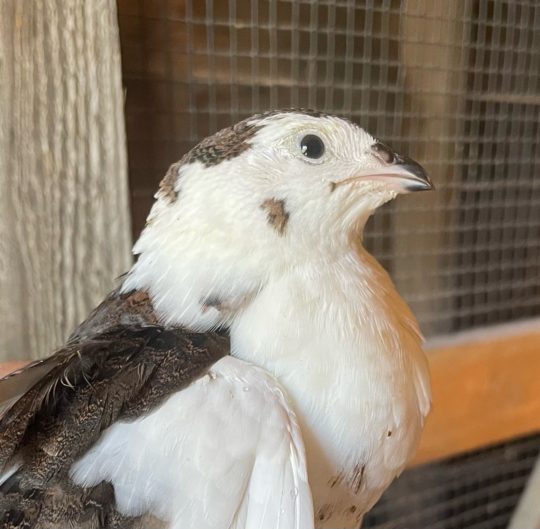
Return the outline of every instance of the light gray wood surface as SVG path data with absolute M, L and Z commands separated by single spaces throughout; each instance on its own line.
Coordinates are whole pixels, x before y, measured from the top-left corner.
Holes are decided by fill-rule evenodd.
M 115 0 L 0 0 L 0 350 L 0 361 L 44 356 L 61 344 L 72 329 L 113 285 L 114 278 L 126 271 L 130 263 L 130 229 L 122 83 Z

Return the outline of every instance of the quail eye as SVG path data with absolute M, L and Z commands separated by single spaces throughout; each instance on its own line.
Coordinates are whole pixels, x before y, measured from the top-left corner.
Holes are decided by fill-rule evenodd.
M 310 134 L 303 137 L 300 143 L 301 151 L 303 155 L 309 158 L 314 159 L 321 158 L 325 151 L 325 147 L 324 143 L 321 138 L 312 134 Z

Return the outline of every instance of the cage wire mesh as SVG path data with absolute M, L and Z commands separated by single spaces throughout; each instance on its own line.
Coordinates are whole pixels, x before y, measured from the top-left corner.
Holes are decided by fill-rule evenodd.
M 393 529 L 506 529 L 540 450 L 540 434 L 448 459 L 441 463 L 426 465 L 409 470 L 391 486 L 377 505 L 366 517 L 362 528 Z
M 538 183 L 540 110 L 540 4 L 535 0 L 456 0 L 449 2 L 382 0 L 277 1 L 238 0 L 118 0 L 126 102 L 126 112 L 134 233 L 139 232 L 152 202 L 152 196 L 167 167 L 202 138 L 253 113 L 279 107 L 309 107 L 349 117 L 392 146 L 421 162 L 432 176 L 438 192 L 402 198 L 384 207 L 370 220 L 365 237 L 366 245 L 389 271 L 418 318 L 425 333 L 430 336 L 538 315 L 540 311 L 540 187 Z M 370 527 L 390 527 L 403 512 L 395 503 L 421 514 L 398 527 L 426 527 L 424 520 L 437 520 L 437 527 L 502 527 L 531 466 L 532 456 L 501 461 L 509 449 L 505 446 L 407 472 L 366 522 Z M 509 445 L 515 454 L 532 453 L 540 443 L 538 436 Z M 498 493 L 505 506 L 488 511 L 480 505 Z M 486 481 L 481 472 L 467 473 L 463 460 L 485 470 Z M 468 503 L 460 500 L 467 490 L 475 499 Z M 474 512 L 481 512 L 475 526 L 468 523 Z

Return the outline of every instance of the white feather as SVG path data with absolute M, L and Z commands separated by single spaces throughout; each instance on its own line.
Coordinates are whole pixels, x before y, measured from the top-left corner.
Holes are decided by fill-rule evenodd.
M 416 449 L 425 416 L 430 408 L 429 379 L 426 360 L 421 348 L 421 338 L 415 319 L 395 290 L 387 274 L 365 251 L 360 249 L 330 263 L 319 262 L 296 268 L 271 280 L 252 302 L 234 321 L 231 330 L 233 354 L 267 369 L 284 385 L 300 422 L 305 444 L 317 526 L 332 528 L 357 527 L 362 514 L 369 510 L 392 481 L 401 472 Z M 361 480 L 355 479 L 355 469 L 363 467 Z
M 119 421 L 106 430 L 98 442 L 71 470 L 75 483 L 90 487 L 105 479 L 114 485 L 117 505 L 121 513 L 128 515 L 150 513 L 168 522 L 171 529 L 307 529 L 313 528 L 313 513 L 302 440 L 295 416 L 276 380 L 261 369 L 232 357 L 226 357 L 214 365 L 210 373 L 174 395 L 149 415 L 128 423 Z

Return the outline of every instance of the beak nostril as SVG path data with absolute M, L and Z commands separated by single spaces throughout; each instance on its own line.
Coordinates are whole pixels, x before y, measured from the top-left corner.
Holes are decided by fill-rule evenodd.
M 381 142 L 376 142 L 371 148 L 377 157 L 387 164 L 391 164 L 395 162 L 395 154 L 393 150 L 388 146 Z

